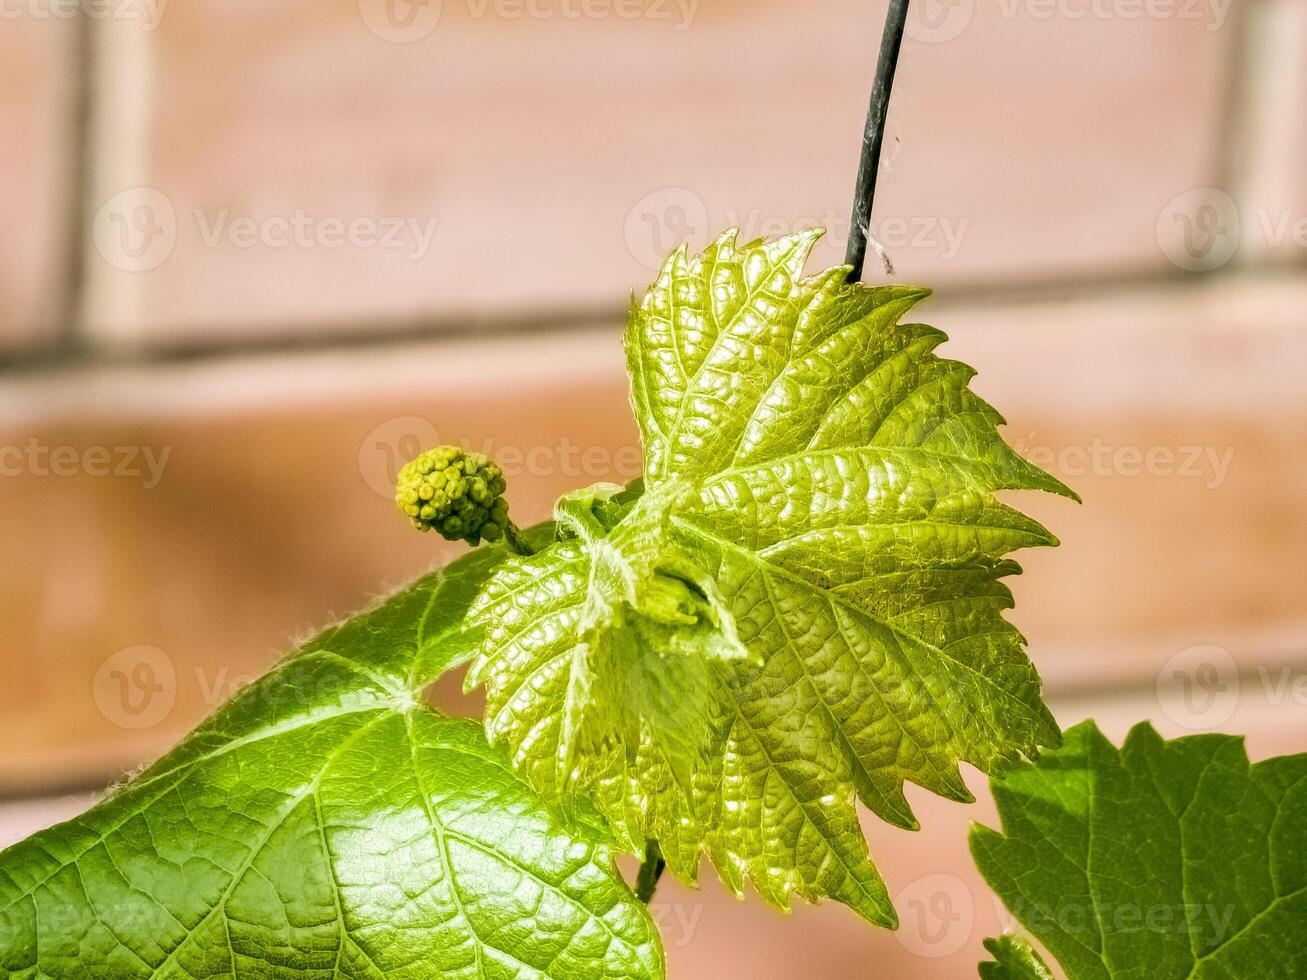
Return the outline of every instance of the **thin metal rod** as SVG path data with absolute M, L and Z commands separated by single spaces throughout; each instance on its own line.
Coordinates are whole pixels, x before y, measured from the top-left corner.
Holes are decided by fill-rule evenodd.
M 83 6 L 73 18 L 71 43 L 70 124 L 69 132 L 71 165 L 67 172 L 65 249 L 57 321 L 58 332 L 51 353 L 76 354 L 83 345 L 82 331 L 87 280 L 86 256 L 94 178 L 93 139 L 98 111 L 97 98 L 97 76 L 101 62 L 102 25 Z
M 851 267 L 849 281 L 859 281 L 862 277 L 868 242 L 868 236 L 883 142 L 887 113 L 910 0 L 890 0 L 884 28 L 876 75 L 870 99 L 864 132 L 845 260 Z

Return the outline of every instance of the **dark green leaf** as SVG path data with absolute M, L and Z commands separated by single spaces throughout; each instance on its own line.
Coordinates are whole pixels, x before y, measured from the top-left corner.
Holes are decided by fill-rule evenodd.
M 1290 980 L 1307 974 L 1307 755 L 1280 757 L 1250 766 L 1240 737 L 1202 734 L 1165 743 L 1147 723 L 1134 728 L 1119 751 L 1088 721 L 1066 732 L 1063 749 L 1042 754 L 1037 764 L 1017 765 L 991 780 L 1004 832 L 976 827 L 971 845 L 979 868 L 1013 914 L 1059 962 L 1071 980 L 1180 980 Z

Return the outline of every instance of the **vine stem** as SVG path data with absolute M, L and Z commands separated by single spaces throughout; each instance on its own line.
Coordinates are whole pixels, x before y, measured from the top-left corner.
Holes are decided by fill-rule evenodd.
M 856 282 L 862 278 L 867 249 L 870 224 L 883 143 L 886 120 L 910 0 L 890 0 L 883 32 L 879 58 L 865 125 L 851 217 L 851 224 L 844 262 L 850 266 L 849 281 Z
M 533 555 L 535 551 L 520 530 L 513 522 L 509 521 L 505 528 L 505 542 L 511 551 L 521 556 L 528 556 Z
M 635 888 L 635 893 L 638 900 L 644 904 L 648 905 L 654 894 L 661 876 L 665 868 L 665 862 L 657 841 L 649 840 L 646 845 L 646 852 L 645 857 L 638 870 Z

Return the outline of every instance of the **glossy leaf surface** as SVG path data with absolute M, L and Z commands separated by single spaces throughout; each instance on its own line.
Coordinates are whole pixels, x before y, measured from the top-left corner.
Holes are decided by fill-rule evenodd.
M 473 722 L 440 717 L 420 701 L 424 686 L 474 650 L 476 637 L 463 631 L 463 614 L 477 587 L 504 554 L 500 548 L 482 548 L 365 614 L 328 629 L 240 694 L 161 760 L 82 816 L 24 841 L 0 855 L 0 974 L 13 978 L 198 978 L 661 977 L 662 961 L 656 929 L 614 868 L 610 846 L 597 818 L 566 820 L 543 804 Z
M 574 497 L 560 503 L 559 520 L 571 537 L 532 557 L 505 562 L 472 610 L 487 636 L 470 678 L 488 688 L 488 734 L 511 745 L 515 763 L 547 798 L 584 789 L 637 854 L 646 838 L 658 839 L 672 871 L 691 881 L 704 852 L 737 892 L 747 877 L 774 904 L 788 907 L 790 894 L 843 901 L 873 922 L 892 926 L 896 917 L 857 822 L 856 799 L 898 826 L 916 826 L 902 790 L 908 780 L 954 799 L 970 799 L 957 768 L 963 759 L 985 769 L 1059 740 L 1021 636 L 1002 616 L 1012 597 L 1000 579 L 1019 570 L 1006 555 L 1018 548 L 1056 543 L 1042 526 L 995 498 L 1002 489 L 1069 490 L 1016 455 L 997 435 L 1001 417 L 967 388 L 972 369 L 933 355 L 945 336 L 931 327 L 899 322 L 925 290 L 847 284 L 843 268 L 805 278 L 802 269 L 818 231 L 739 246 L 729 233 L 695 258 L 676 251 L 630 319 L 625 345 L 646 467 L 643 496 L 628 503 L 616 524 L 587 517 Z
M 1088 721 L 1068 731 L 1062 749 L 1044 754 L 1036 765 L 1018 765 L 991 780 L 1003 832 L 977 827 L 972 835 L 972 851 L 983 874 L 1013 914 L 1055 957 L 1071 980 L 1111 980 L 1146 977 L 1150 980 L 1287 980 L 1307 974 L 1307 755 L 1281 757 L 1250 765 L 1241 737 L 1202 734 L 1165 742 L 1147 723 L 1134 728 L 1119 751 Z

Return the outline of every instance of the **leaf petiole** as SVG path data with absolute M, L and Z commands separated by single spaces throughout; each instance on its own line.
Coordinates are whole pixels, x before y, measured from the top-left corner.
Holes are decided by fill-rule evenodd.
M 666 865 L 658 843 L 654 840 L 649 840 L 646 845 L 646 851 L 644 860 L 638 870 L 635 888 L 635 893 L 638 900 L 646 906 L 650 903 Z
M 529 543 L 519 528 L 510 520 L 505 527 L 504 536 L 505 542 L 510 550 L 520 556 L 529 556 L 535 554 L 535 550 Z

